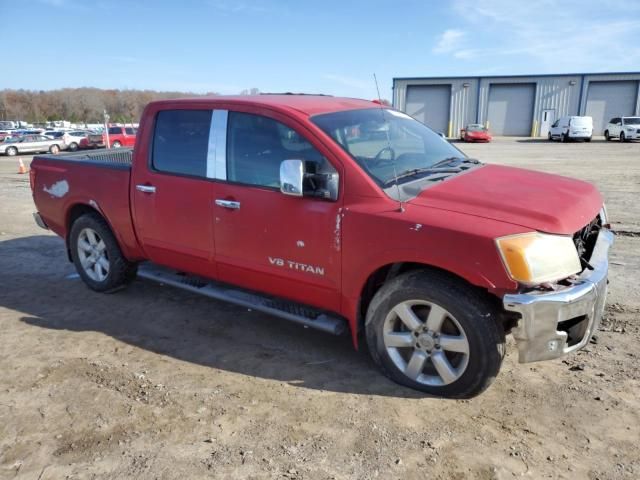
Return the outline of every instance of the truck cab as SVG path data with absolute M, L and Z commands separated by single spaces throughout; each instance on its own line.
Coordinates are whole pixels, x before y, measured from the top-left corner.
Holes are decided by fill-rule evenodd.
M 537 172 L 482 163 L 467 156 L 430 129 L 400 111 L 365 100 L 303 95 L 262 95 L 250 97 L 224 97 L 155 101 L 145 108 L 134 150 L 35 157 L 31 177 L 38 224 L 62 236 L 80 276 L 90 289 L 101 292 L 122 288 L 137 276 L 255 309 L 333 334 L 349 333 L 356 349 L 365 344 L 382 372 L 398 383 L 430 394 L 453 398 L 470 397 L 483 391 L 497 375 L 505 352 L 505 334 L 514 335 L 522 363 L 557 358 L 583 347 L 596 329 L 605 304 L 608 248 L 612 241 L 601 195 L 589 183 Z

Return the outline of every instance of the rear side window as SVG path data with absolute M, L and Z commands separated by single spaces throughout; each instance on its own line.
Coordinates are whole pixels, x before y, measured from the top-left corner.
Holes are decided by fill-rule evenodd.
M 108 134 L 112 135 L 117 134 L 121 134 L 122 132 L 122 128 L 120 127 L 110 127 L 108 130 Z
M 156 118 L 152 152 L 152 166 L 158 171 L 202 177 L 206 176 L 209 135 L 212 115 L 211 110 L 168 110 L 159 112 Z
M 135 135 L 136 132 L 135 131 L 133 128 L 128 127 L 126 128 L 125 129 L 125 133 L 129 135 Z
M 316 172 L 335 171 L 324 157 L 306 140 L 294 130 L 275 120 L 264 116 L 237 112 L 229 112 L 228 121 L 227 156 L 227 180 L 235 182 L 266 187 L 279 188 L 280 184 L 279 174 L 281 161 L 288 159 L 298 159 L 305 160 L 309 169 L 313 168 Z

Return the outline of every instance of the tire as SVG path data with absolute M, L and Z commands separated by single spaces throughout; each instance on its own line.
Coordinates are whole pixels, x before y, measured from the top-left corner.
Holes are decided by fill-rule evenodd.
M 548 132 L 548 137 L 547 135 L 548 141 L 552 141 L 552 136 L 550 132 Z
M 77 151 L 79 148 L 78 144 L 76 142 L 72 142 L 68 147 L 69 150 L 73 152 Z
M 605 130 L 604 135 L 606 141 L 611 141 L 611 136 L 610 138 L 609 131 L 607 130 Z
M 472 287 L 451 275 L 437 271 L 418 270 L 399 275 L 380 288 L 369 305 L 365 323 L 367 343 L 373 360 L 389 378 L 397 383 L 431 395 L 448 398 L 468 398 L 478 395 L 487 388 L 498 374 L 505 352 L 505 331 L 498 322 L 498 308 Z M 436 334 L 425 331 L 428 325 Z M 448 346 L 441 345 L 446 335 Z M 404 321 L 397 312 L 403 312 Z
M 8 147 L 5 152 L 7 156 L 16 156 L 18 153 L 18 151 L 16 147 Z
M 568 134 L 561 134 L 561 140 L 563 143 L 567 143 L 569 140 Z
M 112 145 L 112 148 L 121 148 L 122 145 L 121 144 L 119 141 L 115 141 Z
M 585 139 L 585 142 L 591 142 L 592 138 L 593 137 L 589 137 Z
M 104 219 L 96 213 L 87 213 L 75 220 L 70 229 L 69 242 L 71 257 L 78 273 L 87 286 L 91 289 L 98 292 L 111 292 L 124 286 L 134 280 L 137 272 L 137 265 L 128 261 L 123 255 L 117 242 L 110 228 Z
M 49 149 L 49 153 L 50 153 L 54 155 L 58 154 L 60 152 L 60 148 L 58 145 L 54 144 L 55 145 L 51 145 Z
M 626 142 L 626 140 L 624 132 L 621 132 L 619 138 L 622 143 Z

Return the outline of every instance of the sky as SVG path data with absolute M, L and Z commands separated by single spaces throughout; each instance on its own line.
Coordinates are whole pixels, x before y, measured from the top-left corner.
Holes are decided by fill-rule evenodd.
M 265 92 L 307 92 L 366 98 L 377 98 L 373 74 L 377 76 L 382 98 L 392 99 L 392 77 L 419 76 L 467 76 L 558 73 L 640 71 L 640 0 L 448 0 L 323 0 L 174 0 L 170 1 L 70 0 L 0 0 L 0 36 L 5 46 L 0 66 L 0 88 L 19 88 L 41 90 L 69 87 L 169 90 L 234 94 L 253 87 Z

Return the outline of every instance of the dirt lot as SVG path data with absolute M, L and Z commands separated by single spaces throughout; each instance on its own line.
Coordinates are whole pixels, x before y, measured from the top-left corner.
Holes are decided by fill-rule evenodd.
M 0 478 L 50 479 L 73 478 L 155 478 L 424 479 L 586 478 L 591 479 L 640 478 L 640 288 L 640 144 L 595 141 L 590 144 L 554 144 L 526 139 L 499 139 L 492 144 L 461 146 L 471 155 L 485 161 L 515 165 L 575 176 L 594 182 L 604 193 L 618 235 L 612 256 L 611 281 L 607 315 L 595 344 L 563 360 L 527 365 L 518 364 L 512 342 L 500 375 L 489 390 L 474 400 L 450 401 L 423 397 L 386 380 L 365 355 L 352 350 L 349 341 L 310 331 L 273 318 L 140 280 L 116 295 L 93 294 L 74 276 L 60 239 L 36 227 L 31 218 L 33 207 L 26 174 L 19 176 L 15 159 L 0 158 Z

